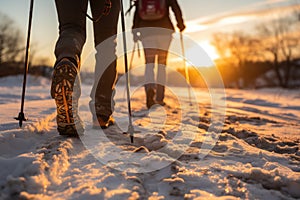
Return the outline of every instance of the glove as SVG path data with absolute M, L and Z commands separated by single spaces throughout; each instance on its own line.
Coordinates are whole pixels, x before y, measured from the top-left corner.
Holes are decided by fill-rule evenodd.
M 133 40 L 134 42 L 138 42 L 139 39 L 140 41 L 140 37 L 139 32 L 133 31 L 132 32 L 133 36 Z
M 185 30 L 186 26 L 183 24 L 177 24 L 177 26 L 181 33 L 182 32 Z

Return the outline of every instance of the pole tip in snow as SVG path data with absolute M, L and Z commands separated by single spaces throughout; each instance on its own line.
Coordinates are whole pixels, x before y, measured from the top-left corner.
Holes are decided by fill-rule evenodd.
M 25 117 L 24 113 L 20 112 L 18 116 L 19 117 L 15 117 L 16 120 L 19 120 L 19 127 L 22 127 L 23 121 L 27 121 L 27 119 Z

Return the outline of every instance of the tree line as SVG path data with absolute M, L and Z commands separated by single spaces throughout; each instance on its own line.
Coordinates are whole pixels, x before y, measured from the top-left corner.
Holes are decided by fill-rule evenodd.
M 249 87 L 253 86 L 255 81 L 258 77 L 263 75 L 267 72 L 273 72 L 273 77 L 269 77 L 274 84 L 284 88 L 293 87 L 292 81 L 300 77 L 300 11 L 299 6 L 295 10 L 287 15 L 277 16 L 266 22 L 258 24 L 252 32 L 248 31 L 239 30 L 232 32 L 219 32 L 214 34 L 211 42 L 215 47 L 220 57 L 216 64 L 224 80 L 225 86 L 234 85 L 237 87 Z

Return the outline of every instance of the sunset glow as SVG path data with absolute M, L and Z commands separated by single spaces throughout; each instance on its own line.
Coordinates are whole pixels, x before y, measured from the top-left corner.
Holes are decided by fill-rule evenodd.
M 203 67 L 210 67 L 214 66 L 214 60 L 219 59 L 220 56 L 218 54 L 214 46 L 210 44 L 210 40 L 205 40 L 197 42 L 193 45 L 189 46 L 185 49 L 185 54 L 186 66 Z M 180 55 L 175 55 L 171 53 L 169 53 L 169 57 L 168 62 L 171 63 L 177 67 L 182 67 L 183 57 Z
M 219 58 L 220 57 L 217 52 L 214 46 L 210 44 L 211 43 L 207 40 L 203 41 L 202 40 L 199 44 L 208 55 L 212 60 L 215 60 Z
M 194 0 L 52 0 L 0 0 L 0 135 L 0 199 L 21 199 L 136 200 L 185 199 L 192 200 L 257 199 L 261 200 L 300 199 L 300 23 L 300 0 L 212 0 L 208 1 Z

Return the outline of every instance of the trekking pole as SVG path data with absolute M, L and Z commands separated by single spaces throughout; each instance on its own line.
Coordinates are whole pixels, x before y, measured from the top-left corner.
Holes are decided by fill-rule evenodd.
M 131 58 L 129 66 L 129 69 L 131 69 L 133 64 L 134 55 L 137 43 L 136 41 L 134 44 L 134 45 Z
M 133 62 L 135 50 L 136 48 L 136 43 L 137 45 L 136 41 L 134 44 L 132 53 L 129 66 L 129 70 L 132 69 Z M 123 98 L 124 98 L 126 92 L 124 89 Z M 130 77 L 130 74 L 129 75 Z
M 137 45 L 138 55 L 139 59 L 141 55 L 140 56 L 140 51 L 139 42 L 137 40 Z
M 21 105 L 21 109 L 19 114 L 18 117 L 15 117 L 16 120 L 19 120 L 19 126 L 22 127 L 22 122 L 28 120 L 25 118 L 24 109 L 24 103 L 26 86 L 27 76 L 29 65 L 29 60 L 30 46 L 30 42 L 31 28 L 32 22 L 33 6 L 34 0 L 31 0 L 30 4 L 29 17 L 29 21 L 27 35 L 26 51 L 25 60 L 24 74 L 23 83 L 22 94 Z
M 183 35 L 181 31 L 180 33 L 180 38 L 182 50 L 183 60 L 184 62 L 185 76 L 188 86 L 188 90 L 189 100 L 190 106 L 192 105 L 191 100 L 190 84 L 189 73 L 187 66 L 186 67 L 185 52 L 183 39 Z
M 122 33 L 123 39 L 124 57 L 124 63 L 125 67 L 126 83 L 127 98 L 128 108 L 128 115 L 129 121 L 128 130 L 129 131 L 125 132 L 130 134 L 130 138 L 132 144 L 133 143 L 134 135 L 134 128 L 132 122 L 132 115 L 130 97 L 130 90 L 129 73 L 128 66 L 127 49 L 125 24 L 125 18 L 123 4 L 123 0 L 120 0 L 121 12 L 121 19 Z

